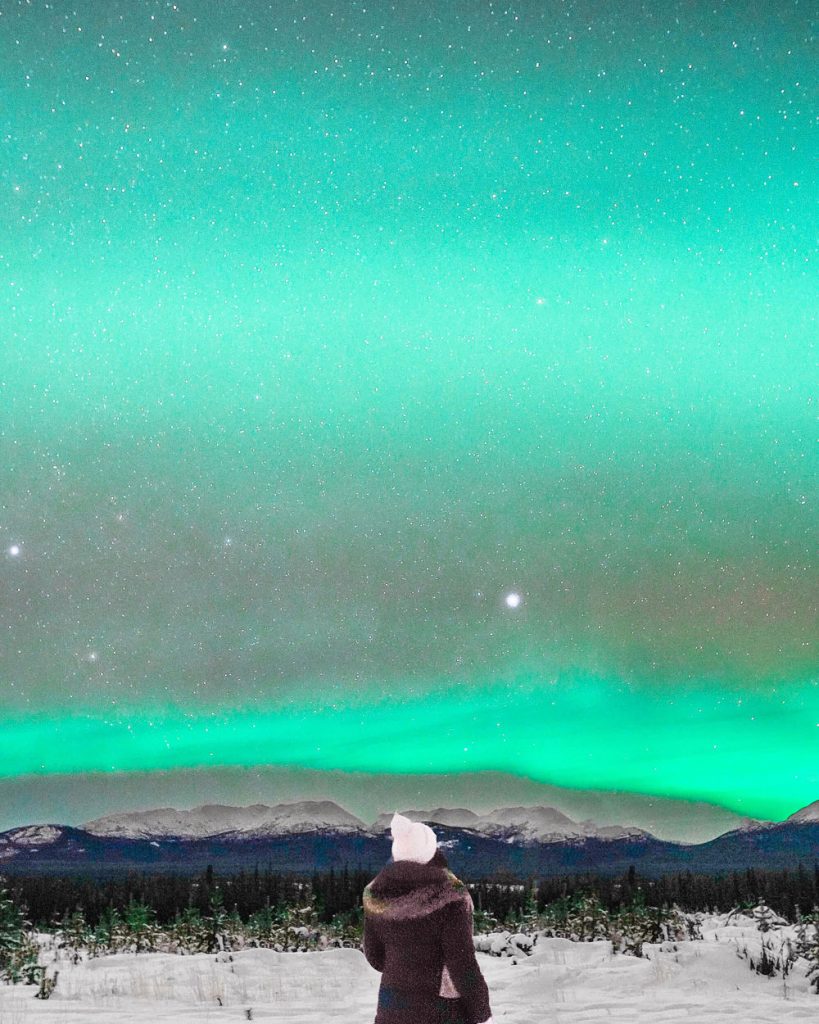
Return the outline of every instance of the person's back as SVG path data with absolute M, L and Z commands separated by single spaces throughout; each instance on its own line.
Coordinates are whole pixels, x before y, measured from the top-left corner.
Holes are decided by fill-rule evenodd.
M 364 890 L 364 952 L 369 964 L 382 973 L 375 1024 L 492 1024 L 488 988 L 476 960 L 472 936 L 473 902 L 466 886 L 451 872 L 429 826 L 413 822 L 396 813 L 393 823 L 393 859 Z

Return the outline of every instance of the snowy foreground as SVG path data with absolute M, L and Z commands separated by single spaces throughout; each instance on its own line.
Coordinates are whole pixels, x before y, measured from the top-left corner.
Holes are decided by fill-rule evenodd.
M 530 955 L 496 956 L 480 951 L 476 954 L 489 986 L 494 1019 L 507 1024 L 579 1024 L 621 1021 L 625 1024 L 698 1024 L 784 1024 L 819 1020 L 819 997 L 807 984 L 804 961 L 798 960 L 788 977 L 764 977 L 750 970 L 748 956 L 758 958 L 761 937 L 752 919 L 736 916 L 728 926 L 725 915 L 704 917 L 701 940 L 644 945 L 644 958 L 612 953 L 609 941 L 582 943 L 539 935 Z M 37 986 L 0 986 L 0 1024 L 112 1022 L 158 1024 L 252 1020 L 265 1022 L 373 1024 L 380 977 L 357 949 L 335 948 L 317 952 L 281 952 L 256 947 L 231 953 L 180 955 L 158 953 L 113 955 L 79 962 L 60 960 L 58 985 L 48 1000 L 33 999 Z M 794 932 L 784 927 L 768 934 L 779 943 Z

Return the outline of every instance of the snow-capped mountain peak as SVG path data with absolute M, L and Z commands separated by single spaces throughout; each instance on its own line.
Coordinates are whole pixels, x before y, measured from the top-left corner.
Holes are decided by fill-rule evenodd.
M 785 820 L 790 823 L 800 823 L 819 822 L 819 799 L 795 812 Z
M 578 823 L 553 807 L 537 806 L 529 807 L 520 806 L 496 809 L 482 816 L 482 820 L 489 824 L 497 824 L 503 826 L 516 826 L 528 831 L 550 834 L 560 833 L 571 834 L 578 834 L 582 831 Z
M 63 829 L 59 826 L 48 824 L 38 824 L 19 827 L 5 832 L 0 837 L 0 861 L 10 859 L 22 851 L 29 853 L 36 853 L 42 847 L 47 847 L 59 840 L 63 834 Z
M 63 831 L 61 827 L 49 824 L 39 824 L 20 827 L 5 833 L 3 838 L 19 847 L 38 846 L 50 844 L 55 841 L 61 836 Z

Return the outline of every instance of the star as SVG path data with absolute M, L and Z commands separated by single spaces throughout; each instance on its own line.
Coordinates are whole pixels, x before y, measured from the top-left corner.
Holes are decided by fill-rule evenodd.
M 21 547 L 17 544 L 13 544 L 7 549 L 9 556 L 14 557 L 18 557 L 21 553 Z
M 510 592 L 505 597 L 505 604 L 511 609 L 517 608 L 521 603 L 521 596 L 516 592 Z

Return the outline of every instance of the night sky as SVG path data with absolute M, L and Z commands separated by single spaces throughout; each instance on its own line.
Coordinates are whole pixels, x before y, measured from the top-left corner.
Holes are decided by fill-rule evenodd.
M 502 772 L 553 786 L 708 801 L 742 814 L 779 819 L 819 797 L 819 630 L 816 414 L 816 46 L 810 3 L 679 2 L 196 2 L 0 0 L 0 774 L 1 787 L 32 785 L 28 818 L 59 819 L 66 780 L 99 781 L 98 813 L 135 806 L 133 785 L 119 808 L 106 779 L 143 773 L 142 806 L 153 806 L 149 774 L 200 771 L 197 794 L 237 767 L 291 770 L 292 787 L 270 787 L 267 803 L 298 796 L 299 771 L 372 772 L 392 808 L 391 774 Z M 486 808 L 509 802 L 500 783 L 483 793 Z

